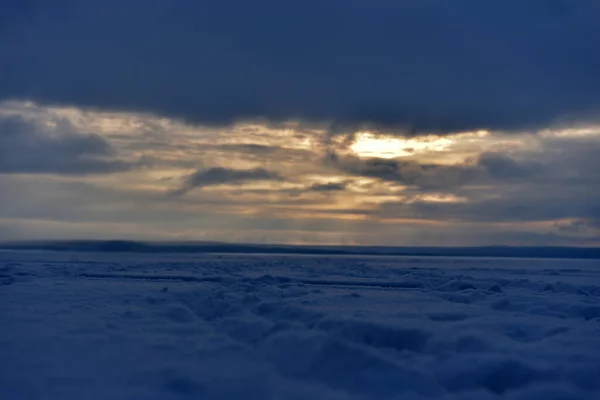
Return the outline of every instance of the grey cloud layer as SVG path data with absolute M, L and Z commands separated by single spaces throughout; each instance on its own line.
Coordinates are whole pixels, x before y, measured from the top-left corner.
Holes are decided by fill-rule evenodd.
M 414 186 L 424 190 L 431 189 L 453 189 L 464 185 L 481 183 L 496 184 L 513 181 L 523 181 L 531 178 L 540 172 L 541 167 L 538 163 L 528 162 L 519 162 L 505 154 L 494 152 L 487 152 L 480 154 L 475 160 L 467 160 L 463 163 L 454 165 L 437 164 L 433 163 L 428 164 L 412 160 L 387 159 L 371 158 L 362 159 L 356 156 L 330 157 L 328 163 L 343 172 L 354 175 L 374 178 L 384 181 L 393 182 L 404 185 Z
M 235 169 L 219 167 L 213 167 L 208 169 L 199 170 L 187 177 L 183 186 L 174 193 L 179 194 L 183 194 L 193 189 L 225 184 L 238 184 L 253 181 L 280 181 L 284 178 L 277 173 L 269 171 L 263 168 L 243 169 Z
M 126 162 L 115 159 L 112 147 L 100 136 L 92 134 L 82 134 L 72 131 L 69 125 L 65 123 L 55 128 L 46 127 L 32 121 L 28 121 L 20 117 L 0 117 L 0 173 L 29 173 L 78 175 L 112 173 L 129 169 L 133 166 Z
M 452 131 L 477 128 L 518 129 L 550 124 L 558 118 L 594 117 L 592 113 L 600 104 L 600 52 L 596 51 L 600 35 L 600 3 L 595 0 L 507 0 L 503 1 L 451 0 L 351 0 L 342 2 L 329 0 L 282 1 L 276 0 L 181 0 L 68 0 L 57 2 L 5 0 L 0 21 L 0 52 L 2 59 L 0 98 L 25 98 L 48 102 L 115 109 L 148 111 L 209 124 L 224 124 L 238 119 L 263 117 L 273 121 L 296 118 L 312 121 L 334 121 L 343 128 L 360 124 L 412 126 L 416 130 Z
M 333 192 L 342 191 L 346 190 L 347 186 L 348 186 L 349 182 L 330 182 L 326 183 L 321 183 L 323 184 L 316 183 L 312 185 L 308 188 L 309 191 L 320 192 Z

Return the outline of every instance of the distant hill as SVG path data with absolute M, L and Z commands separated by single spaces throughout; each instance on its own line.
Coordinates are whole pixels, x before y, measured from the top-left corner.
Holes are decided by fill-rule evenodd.
M 82 252 L 129 252 L 152 253 L 252 253 L 287 254 L 345 255 L 421 256 L 472 257 L 496 257 L 600 259 L 600 248 L 584 247 L 511 247 L 499 246 L 477 247 L 398 247 L 376 246 L 328 246 L 282 245 L 205 242 L 146 242 L 111 240 L 106 241 L 96 240 L 76 240 L 72 241 L 34 241 L 6 242 L 0 243 L 0 250 L 36 250 Z

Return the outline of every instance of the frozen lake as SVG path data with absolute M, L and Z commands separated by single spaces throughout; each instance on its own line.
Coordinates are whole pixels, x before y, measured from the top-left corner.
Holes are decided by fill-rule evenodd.
M 577 260 L 353 256 L 85 253 L 30 251 L 0 251 L 0 399 L 292 399 L 515 399 L 532 400 L 600 399 L 600 260 Z

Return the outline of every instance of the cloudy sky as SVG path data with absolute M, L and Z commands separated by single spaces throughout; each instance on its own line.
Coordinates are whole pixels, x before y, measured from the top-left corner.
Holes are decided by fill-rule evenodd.
M 400 245 L 600 245 L 600 3 L 596 0 L 301 0 L 142 0 L 0 0 L 0 240 L 35 239 L 104 239 L 209 240 L 264 243 Z

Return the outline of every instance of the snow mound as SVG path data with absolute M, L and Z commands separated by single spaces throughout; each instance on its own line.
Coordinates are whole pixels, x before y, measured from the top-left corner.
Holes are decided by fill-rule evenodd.
M 0 252 L 0 398 L 13 400 L 129 399 L 276 399 L 505 400 L 597 400 L 600 396 L 600 264 L 596 261 L 474 259 L 287 256 L 202 255 L 202 260 L 192 255 L 77 254 L 57 253 Z

